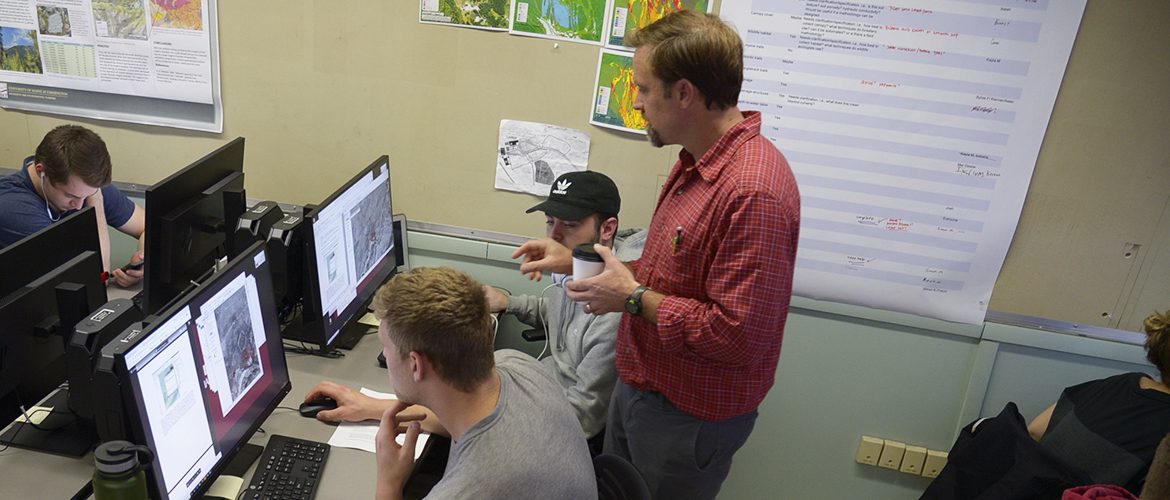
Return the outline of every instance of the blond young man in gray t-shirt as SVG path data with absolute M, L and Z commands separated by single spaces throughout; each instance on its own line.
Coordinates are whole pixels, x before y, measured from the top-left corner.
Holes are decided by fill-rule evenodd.
M 491 320 L 481 286 L 464 273 L 448 268 L 420 268 L 394 278 L 376 293 L 374 305 L 391 385 L 400 401 L 377 400 L 331 382 L 321 382 L 306 395 L 306 401 L 328 395 L 339 404 L 335 410 L 318 412 L 317 419 L 329 421 L 357 421 L 381 418 L 377 442 L 377 499 L 399 499 L 412 468 L 417 435 L 423 430 L 450 436 L 452 444 L 446 472 L 427 498 L 523 498 L 527 497 L 589 499 L 598 498 L 593 467 L 577 421 L 560 387 L 533 358 L 516 351 L 493 352 Z M 404 445 L 397 445 L 395 436 L 404 433 Z

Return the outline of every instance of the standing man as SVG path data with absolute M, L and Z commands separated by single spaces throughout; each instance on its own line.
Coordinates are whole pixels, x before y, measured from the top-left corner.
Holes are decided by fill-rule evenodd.
M 138 250 L 131 259 L 131 264 L 142 262 L 145 224 L 145 212 L 112 185 L 112 167 L 109 153 L 103 140 L 93 131 L 77 125 L 61 125 L 46 134 L 33 156 L 26 158 L 20 171 L 0 179 L 0 248 L 5 247 L 52 224 L 65 216 L 86 206 L 95 206 L 104 270 L 110 271 L 110 244 L 107 224 L 139 240 Z M 111 275 L 124 288 L 142 280 L 142 270 L 114 269 Z
M 660 195 L 642 258 L 623 265 L 606 247 L 595 246 L 606 262 L 605 271 L 594 278 L 568 283 L 569 298 L 584 303 L 584 310 L 595 314 L 626 311 L 619 330 L 616 360 L 620 379 L 613 394 L 604 451 L 627 457 L 645 477 L 654 498 L 714 498 L 730 469 L 732 457 L 751 433 L 759 405 L 773 384 L 789 304 L 800 219 L 799 191 L 784 156 L 760 133 L 761 117 L 758 112 L 742 112 L 736 107 L 742 80 L 742 42 L 734 30 L 716 16 L 686 10 L 669 15 L 634 34 L 634 79 L 639 91 L 635 104 L 648 122 L 647 135 L 653 145 L 677 144 L 683 147 Z M 514 256 L 526 256 L 520 270 L 536 278 L 543 271 L 564 272 L 571 267 L 571 255 L 553 241 L 543 240 L 525 243 Z
M 490 286 L 484 287 L 490 310 L 494 312 L 505 311 L 528 325 L 545 328 L 550 355 L 541 361 L 559 383 L 576 414 L 593 455 L 601 453 L 610 400 L 617 376 L 614 360 L 616 334 L 621 318 L 621 313 L 593 315 L 582 311 L 583 305 L 568 299 L 562 284 L 555 284 L 548 299 L 527 295 L 509 296 Z M 614 249 L 620 206 L 620 197 L 616 184 L 608 177 L 596 171 L 569 172 L 558 177 L 545 201 L 527 210 L 528 214 L 538 210 L 545 212 L 547 237 L 569 249 L 582 244 L 599 244 Z
M 597 498 L 597 488 L 590 457 L 578 425 L 560 387 L 532 357 L 514 350 L 493 351 L 493 329 L 482 286 L 464 273 L 448 268 L 419 268 L 395 277 L 379 289 L 373 300 L 390 383 L 400 400 L 377 400 L 334 382 L 323 381 L 308 392 L 305 401 L 328 395 L 337 402 L 338 408 L 316 414 L 322 421 L 356 421 L 382 419 L 376 442 L 378 500 L 399 499 L 414 464 L 414 450 L 419 432 L 424 430 L 450 436 L 452 442 L 445 472 L 426 498 L 461 499 L 559 498 L 588 500 Z M 403 446 L 395 442 L 396 435 L 405 431 Z

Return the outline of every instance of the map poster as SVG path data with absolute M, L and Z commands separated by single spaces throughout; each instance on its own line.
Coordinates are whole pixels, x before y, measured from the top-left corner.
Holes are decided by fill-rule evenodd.
M 547 196 L 555 179 L 564 173 L 587 170 L 590 142 L 590 138 L 585 132 L 553 125 L 522 121 L 502 120 L 500 126 L 499 143 L 495 183 L 497 189 L 522 192 L 540 196 Z
M 603 49 L 600 52 L 594 96 L 591 105 L 591 124 L 612 129 L 645 134 L 646 122 L 640 111 L 634 109 L 634 102 L 637 95 L 637 89 L 633 77 L 633 56 L 628 52 Z
M 772 140 L 788 159 L 800 187 L 802 218 L 793 290 L 798 295 L 973 324 L 982 324 L 995 282 L 1011 241 L 1086 2 L 1082 0 L 981 0 L 977 1 L 897 0 L 877 2 L 825 0 L 731 0 L 721 3 L 721 14 L 737 28 L 744 42 L 744 78 L 739 107 L 762 112 L 761 134 Z
M 419 22 L 426 24 L 438 24 L 482 29 L 487 30 L 504 31 L 508 29 L 510 0 L 420 0 Z
M 223 131 L 223 109 L 220 101 L 219 42 L 216 33 L 215 0 L 114 0 L 58 1 L 6 0 L 0 7 L 0 108 L 94 118 L 217 132 Z
M 645 27 L 673 12 L 690 9 L 710 13 L 713 6 L 712 0 L 615 0 L 612 7 L 606 46 L 615 49 L 633 50 L 625 42 L 625 38 L 638 29 Z
M 81 0 L 57 1 L 5 0 L 0 6 L 0 104 L 1 108 L 218 132 L 223 130 L 218 55 L 216 0 Z
M 601 45 L 603 39 L 610 0 L 514 0 L 512 11 L 512 19 L 511 34 L 522 35 Z

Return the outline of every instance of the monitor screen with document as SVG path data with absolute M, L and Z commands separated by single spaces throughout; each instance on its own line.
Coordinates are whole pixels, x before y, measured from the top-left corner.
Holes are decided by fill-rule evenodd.
M 298 332 L 293 332 L 293 338 L 319 344 L 323 351 L 333 347 L 348 330 L 360 335 L 355 325 L 357 319 L 366 314 L 366 307 L 379 286 L 394 274 L 398 264 L 395 249 L 395 233 L 392 220 L 389 163 L 388 156 L 382 156 L 360 171 L 348 182 L 307 215 L 310 234 L 307 238 L 306 269 L 303 303 L 304 327 Z
M 113 357 L 133 442 L 147 445 L 156 454 L 148 475 L 153 498 L 184 499 L 201 495 L 291 389 L 278 325 L 267 256 L 262 244 L 257 243 L 237 257 L 222 271 L 158 316 L 145 330 L 128 332 L 102 355 Z

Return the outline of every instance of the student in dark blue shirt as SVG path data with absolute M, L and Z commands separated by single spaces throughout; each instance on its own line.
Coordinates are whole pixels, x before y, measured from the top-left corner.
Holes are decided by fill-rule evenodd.
M 112 170 L 110 157 L 104 141 L 93 131 L 77 125 L 62 125 L 51 130 L 37 147 L 35 155 L 26 159 L 18 172 L 0 179 L 0 249 L 5 247 L 56 222 L 66 215 L 85 206 L 95 206 L 105 270 L 110 271 L 110 247 L 108 225 L 139 240 L 138 250 L 131 258 L 131 265 L 142 261 L 145 223 L 145 212 L 112 185 Z M 131 286 L 142 279 L 142 270 L 114 269 L 110 274 L 120 286 Z

